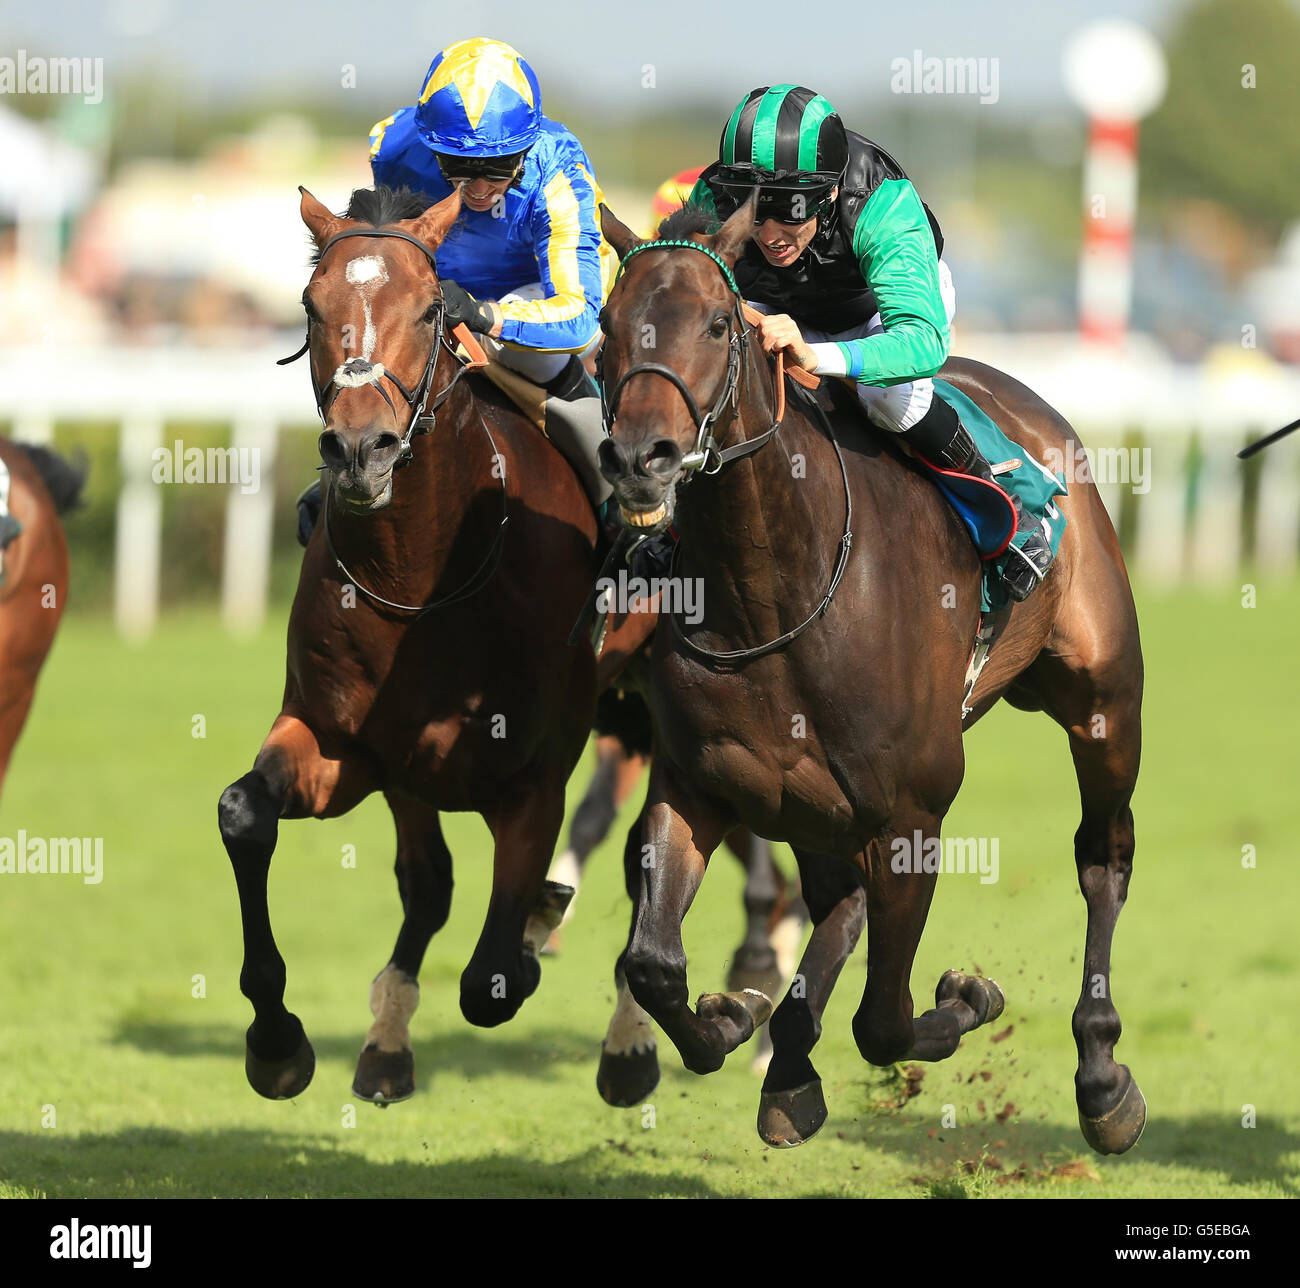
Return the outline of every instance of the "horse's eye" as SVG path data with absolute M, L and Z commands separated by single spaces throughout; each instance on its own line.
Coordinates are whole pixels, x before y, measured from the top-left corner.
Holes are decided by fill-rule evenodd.
M 424 315 L 422 320 L 424 324 L 431 325 L 435 322 L 441 305 L 441 301 L 437 301 L 429 307 Z
M 720 316 L 714 319 L 709 329 L 709 334 L 716 338 L 720 338 L 728 333 L 729 326 L 727 318 Z
M 309 298 L 305 296 L 301 300 L 308 322 L 319 322 L 319 316 Z

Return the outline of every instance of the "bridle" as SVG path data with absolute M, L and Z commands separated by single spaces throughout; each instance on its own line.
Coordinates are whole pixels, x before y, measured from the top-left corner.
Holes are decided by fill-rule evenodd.
M 689 474 L 698 471 L 708 475 L 716 474 L 726 463 L 759 451 L 780 430 L 784 409 L 784 386 L 779 373 L 777 379 L 777 406 L 773 424 L 763 434 L 726 448 L 718 448 L 713 428 L 727 409 L 736 414 L 743 349 L 750 331 L 743 309 L 743 300 L 731 269 L 714 251 L 698 242 L 687 239 L 642 242 L 623 257 L 621 270 L 634 255 L 647 250 L 673 248 L 688 248 L 707 255 L 721 270 L 733 294 L 732 318 L 729 327 L 728 366 L 723 386 L 709 411 L 701 413 L 695 396 L 680 374 L 664 364 L 649 362 L 634 365 L 621 375 L 611 394 L 606 399 L 600 355 L 597 376 L 602 398 L 603 421 L 606 434 L 611 434 L 621 393 L 630 379 L 641 374 L 658 375 L 673 384 L 684 400 L 696 429 L 695 449 L 683 457 L 681 468 Z
M 481 362 L 461 361 L 446 336 L 445 303 L 439 298 L 436 307 L 435 334 L 421 377 L 413 390 L 383 364 L 355 357 L 342 364 L 324 385 L 319 385 L 309 359 L 309 373 L 321 423 L 327 423 L 328 411 L 342 389 L 370 385 L 377 389 L 396 417 L 394 402 L 382 382 L 386 377 L 401 394 L 411 413 L 404 433 L 400 438 L 395 470 L 408 463 L 412 456 L 411 438 L 416 434 L 430 433 L 436 426 L 436 412 L 447 400 L 462 377 Z M 390 609 L 417 614 L 417 618 L 472 595 L 489 580 L 501 556 L 508 517 L 508 495 L 504 470 L 494 470 L 501 482 L 502 515 L 493 540 L 475 572 L 455 591 L 420 605 L 407 605 L 388 600 L 363 586 L 344 565 L 335 548 L 330 530 L 328 497 L 321 509 L 327 548 L 339 571 L 369 599 Z M 399 238 L 419 248 L 437 274 L 435 254 L 423 241 L 403 231 L 390 228 L 349 229 L 332 236 L 320 250 L 317 263 L 334 244 L 348 237 Z M 429 395 L 439 354 L 443 347 L 458 361 L 457 370 L 446 386 L 429 402 Z M 292 363 L 310 351 L 310 321 L 303 345 L 295 354 L 277 361 L 277 366 Z M 479 421 L 490 443 L 493 461 L 501 459 L 490 429 L 480 412 Z
M 735 417 L 738 413 L 738 386 L 743 363 L 743 347 L 750 334 L 742 296 L 730 267 L 717 253 L 693 239 L 646 241 L 632 248 L 622 259 L 622 268 L 632 256 L 647 250 L 676 248 L 689 249 L 707 255 L 721 269 L 734 298 L 729 341 L 728 372 L 722 389 L 710 410 L 702 416 L 692 391 L 677 371 L 660 363 L 640 363 L 623 373 L 606 401 L 602 370 L 598 370 L 606 435 L 611 434 L 620 394 L 631 376 L 652 373 L 668 380 L 679 391 L 690 413 L 697 433 L 695 450 L 683 457 L 682 469 L 692 473 L 717 474 L 726 464 L 757 452 L 777 435 L 783 423 L 785 408 L 785 373 L 781 353 L 777 354 L 775 369 L 775 405 L 773 425 L 761 434 L 722 449 L 717 444 L 713 428 L 728 406 Z M 716 664 L 733 665 L 770 654 L 795 640 L 828 610 L 846 569 L 853 541 L 851 488 L 843 455 L 827 415 L 816 398 L 809 395 L 805 401 L 835 449 L 844 487 L 846 516 L 830 583 L 818 607 L 801 624 L 774 640 L 752 648 L 722 651 L 706 649 L 687 638 L 675 613 L 668 613 L 676 638 L 692 655 Z M 673 548 L 668 578 L 675 578 L 680 552 L 680 543 Z
M 396 416 L 396 408 L 382 381 L 385 377 L 392 382 L 404 399 L 411 413 L 399 446 L 399 454 L 394 469 L 408 463 L 412 453 L 411 438 L 416 433 L 428 433 L 434 428 L 436 411 L 449 396 L 457 381 L 466 369 L 463 365 L 445 389 L 439 393 L 426 414 L 426 406 L 440 348 L 445 345 L 449 352 L 455 352 L 445 340 L 445 306 L 440 299 L 436 307 L 435 335 L 419 383 L 411 391 L 386 365 L 361 358 L 352 358 L 343 363 L 324 385 L 319 385 L 309 360 L 309 371 L 316 404 L 322 423 L 326 423 L 329 409 L 342 389 L 371 385 L 376 388 Z M 320 250 L 318 263 L 335 243 L 350 237 L 388 238 L 403 240 L 417 247 L 427 258 L 436 275 L 436 261 L 433 251 L 421 240 L 399 229 L 348 229 L 330 238 Z M 292 363 L 310 351 L 310 321 L 303 345 L 295 354 L 277 361 L 277 366 Z

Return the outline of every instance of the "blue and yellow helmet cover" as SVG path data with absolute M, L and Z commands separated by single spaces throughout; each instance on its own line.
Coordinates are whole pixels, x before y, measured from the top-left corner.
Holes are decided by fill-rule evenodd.
M 518 52 L 506 43 L 478 36 L 449 46 L 435 57 L 427 73 L 415 111 L 418 134 L 433 151 L 465 157 L 490 157 L 522 152 L 531 146 L 538 136 L 542 120 L 541 93 L 535 73 Z

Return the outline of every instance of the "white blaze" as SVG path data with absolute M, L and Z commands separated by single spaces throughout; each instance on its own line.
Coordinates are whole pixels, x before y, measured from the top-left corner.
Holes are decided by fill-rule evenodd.
M 361 297 L 364 317 L 361 357 L 368 362 L 371 358 L 376 340 L 371 301 L 374 291 L 389 280 L 385 262 L 382 256 L 366 255 L 349 260 L 345 270 L 346 280 L 356 286 Z

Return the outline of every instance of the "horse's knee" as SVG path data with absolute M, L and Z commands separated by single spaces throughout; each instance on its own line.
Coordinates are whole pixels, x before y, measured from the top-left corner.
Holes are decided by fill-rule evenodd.
M 519 961 L 510 971 L 480 967 L 471 962 L 461 977 L 460 1006 L 462 1014 L 468 1022 L 478 1027 L 495 1027 L 513 1018 L 524 1002 L 536 989 L 540 980 L 540 966 L 535 957 L 521 953 Z
M 279 804 L 261 772 L 254 769 L 226 788 L 219 801 L 218 812 L 219 825 L 223 840 L 232 853 L 249 849 L 270 851 L 274 847 L 278 826 Z
M 652 1015 L 664 1013 L 689 1004 L 685 956 L 652 950 L 638 950 L 634 947 L 629 949 L 624 960 L 624 973 L 633 997 L 640 1006 Z

